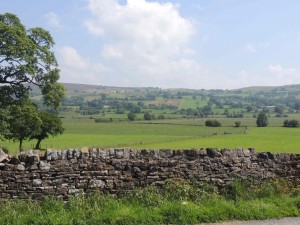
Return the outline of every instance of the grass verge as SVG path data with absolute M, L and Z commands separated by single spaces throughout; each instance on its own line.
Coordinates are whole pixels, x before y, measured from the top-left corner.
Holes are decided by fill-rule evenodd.
M 139 189 L 119 196 L 99 193 L 84 197 L 82 196 L 72 197 L 66 204 L 62 200 L 51 198 L 47 198 L 40 202 L 35 201 L 9 200 L 0 207 L 0 224 L 192 224 L 214 222 L 232 220 L 251 220 L 287 217 L 291 216 L 295 217 L 300 216 L 300 190 L 293 187 L 283 180 L 277 180 L 272 182 L 254 183 L 249 181 L 245 182 L 236 181 L 230 186 L 221 190 L 211 185 L 203 183 L 178 181 L 169 181 L 161 188 L 150 186 L 143 189 Z

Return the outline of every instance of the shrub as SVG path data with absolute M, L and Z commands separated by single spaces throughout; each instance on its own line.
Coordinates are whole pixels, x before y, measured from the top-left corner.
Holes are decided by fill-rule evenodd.
M 285 120 L 283 123 L 284 128 L 285 127 L 289 127 L 289 120 Z
M 205 122 L 205 126 L 214 127 L 221 127 L 221 123 L 217 120 L 206 120 Z
M 290 120 L 289 123 L 290 127 L 299 127 L 299 121 L 294 119 Z
M 128 120 L 132 121 L 136 120 L 136 114 L 135 114 L 131 112 L 127 114 L 127 116 Z
M 165 119 L 165 116 L 164 115 L 160 115 L 156 118 L 161 119 Z
M 300 125 L 298 120 L 293 119 L 291 120 L 285 120 L 283 124 L 284 127 L 299 127 Z
M 154 120 L 155 119 L 155 115 L 154 114 L 150 114 L 150 112 L 145 112 L 144 115 L 144 119 L 147 120 Z
M 241 121 L 235 121 L 235 127 L 240 127 L 241 125 Z

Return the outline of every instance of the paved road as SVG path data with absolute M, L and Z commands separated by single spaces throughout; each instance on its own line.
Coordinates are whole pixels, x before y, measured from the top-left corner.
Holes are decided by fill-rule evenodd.
M 300 225 L 300 217 L 295 217 L 297 218 L 289 218 L 277 219 L 268 220 L 260 221 L 262 220 L 254 221 L 235 221 L 219 223 L 203 224 L 204 225 Z

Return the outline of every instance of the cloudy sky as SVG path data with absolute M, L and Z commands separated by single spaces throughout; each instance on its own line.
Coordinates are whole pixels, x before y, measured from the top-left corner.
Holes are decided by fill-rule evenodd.
M 99 85 L 159 87 L 166 88 L 182 87 L 199 89 L 203 88 L 208 89 L 214 88 L 229 89 L 250 86 L 298 84 L 300 79 L 300 0 L 158 0 L 0 0 L 0 13 L 10 12 L 16 14 L 27 28 L 32 27 L 42 27 L 50 31 L 56 43 L 54 50 L 61 69 L 61 82 L 93 84 Z

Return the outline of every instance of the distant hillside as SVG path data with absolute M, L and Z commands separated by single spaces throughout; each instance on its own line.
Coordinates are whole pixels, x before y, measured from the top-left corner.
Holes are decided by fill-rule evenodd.
M 105 90 L 103 91 L 108 90 L 114 91 L 113 90 L 117 91 L 136 90 L 141 89 L 139 90 L 152 89 L 156 89 L 158 88 L 150 87 L 118 87 L 110 86 L 94 85 L 84 84 L 66 83 L 62 83 L 66 88 L 69 91 L 78 91 Z M 231 90 L 234 91 L 253 92 L 266 91 L 270 91 L 275 90 L 280 91 L 278 90 L 287 91 L 296 90 L 300 90 L 300 84 L 294 84 L 294 85 L 274 86 L 252 86 Z M 167 90 L 178 90 L 176 91 L 185 90 L 190 90 L 186 88 L 171 88 L 169 89 L 164 89 Z
M 295 91 L 299 91 L 300 89 L 300 84 L 296 84 L 292 85 L 276 86 L 254 86 L 248 87 L 237 89 L 236 90 L 244 92 L 252 92 L 254 93 L 264 91 Z
M 139 95 L 142 93 L 155 92 L 159 91 L 162 92 L 175 93 L 179 92 L 184 93 L 200 93 L 205 94 L 213 93 L 217 94 L 226 93 L 241 94 L 243 93 L 247 95 L 258 94 L 272 93 L 276 93 L 280 95 L 288 93 L 291 94 L 296 93 L 300 96 L 300 84 L 279 86 L 255 86 L 247 87 L 231 90 L 223 90 L 219 89 L 213 90 L 206 90 L 202 89 L 196 90 L 197 89 L 177 88 L 172 88 L 166 89 L 151 87 L 120 87 L 108 86 L 96 85 L 84 84 L 66 83 L 62 83 L 65 87 L 67 91 L 67 96 L 82 96 L 104 94 L 110 94 L 114 93 L 123 94 Z M 31 85 L 32 91 L 36 93 L 35 95 L 40 95 L 40 91 L 35 85 Z
M 112 86 L 94 85 L 84 84 L 66 83 L 62 83 L 68 91 L 72 92 L 83 91 L 89 92 L 94 91 L 98 92 L 101 91 L 105 92 L 110 91 L 118 91 L 123 92 L 137 90 L 155 89 L 157 88 L 149 87 L 118 87 Z

